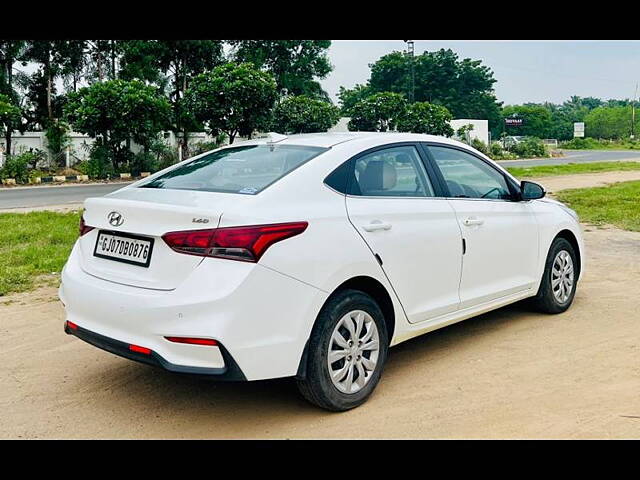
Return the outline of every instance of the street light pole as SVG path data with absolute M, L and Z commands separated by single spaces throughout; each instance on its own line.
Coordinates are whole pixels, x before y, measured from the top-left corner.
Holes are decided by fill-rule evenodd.
M 404 40 L 405 43 L 407 43 L 407 53 L 410 58 L 411 85 L 409 99 L 412 104 L 414 101 L 415 81 L 414 58 L 414 40 Z

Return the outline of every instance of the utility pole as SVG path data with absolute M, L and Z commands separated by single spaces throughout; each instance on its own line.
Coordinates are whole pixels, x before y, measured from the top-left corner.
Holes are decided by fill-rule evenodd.
M 634 140 L 635 134 L 634 136 L 635 122 L 635 106 L 637 95 L 638 87 L 638 83 L 636 83 L 636 85 L 633 102 L 632 103 L 632 117 L 631 134 L 630 138 Z
M 409 56 L 410 60 L 411 84 L 411 88 L 409 96 L 410 103 L 414 103 L 415 81 L 414 56 L 414 40 L 404 40 L 405 43 L 407 43 L 407 55 Z

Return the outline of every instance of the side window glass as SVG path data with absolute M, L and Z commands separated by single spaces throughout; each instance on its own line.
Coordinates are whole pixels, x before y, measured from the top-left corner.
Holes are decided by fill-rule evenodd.
M 434 193 L 417 150 L 415 146 L 398 146 L 376 151 L 358 158 L 353 164 L 350 192 L 351 195 L 391 197 L 433 197 Z
M 428 147 L 448 187 L 451 197 L 462 198 L 511 199 L 511 194 L 505 178 L 502 174 L 480 159 L 470 154 L 456 149 L 437 146 Z

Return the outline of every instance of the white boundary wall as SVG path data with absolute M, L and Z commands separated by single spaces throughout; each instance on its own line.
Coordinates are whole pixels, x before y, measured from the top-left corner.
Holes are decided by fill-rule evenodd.
M 38 149 L 47 153 L 47 140 L 44 131 L 36 131 L 20 133 L 19 131 L 14 131 L 12 136 L 11 149 L 13 154 L 19 154 L 24 151 L 34 150 Z M 89 148 L 94 143 L 94 139 L 81 133 L 75 132 L 69 132 L 71 161 L 72 164 L 78 160 L 87 160 L 89 156 Z M 204 132 L 192 132 L 189 137 L 189 141 L 190 145 L 200 142 L 208 142 L 216 140 Z M 167 145 L 177 149 L 178 144 L 175 136 L 173 132 L 168 131 L 160 134 Z M 0 168 L 4 163 L 4 159 L 6 155 L 5 148 L 5 139 L 3 135 L 0 139 Z M 141 150 L 140 146 L 132 142 L 132 152 L 137 153 Z

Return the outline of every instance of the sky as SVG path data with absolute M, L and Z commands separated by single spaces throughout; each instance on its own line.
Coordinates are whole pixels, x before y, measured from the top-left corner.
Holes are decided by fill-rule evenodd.
M 415 55 L 444 48 L 450 48 L 462 58 L 478 60 L 493 70 L 496 81 L 494 87 L 497 98 L 505 104 L 540 103 L 546 101 L 561 103 L 574 95 L 585 97 L 591 96 L 604 99 L 615 98 L 620 99 L 633 98 L 636 85 L 640 80 L 640 41 L 571 41 L 567 40 L 551 41 L 491 41 L 485 40 L 447 41 L 415 40 Z M 368 64 L 373 63 L 382 56 L 395 50 L 402 51 L 407 47 L 403 40 L 333 40 L 329 52 L 329 58 L 335 69 L 320 83 L 336 103 L 340 85 L 349 88 L 368 80 L 370 72 Z

